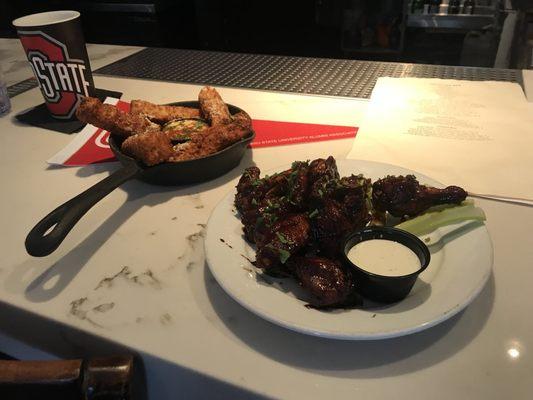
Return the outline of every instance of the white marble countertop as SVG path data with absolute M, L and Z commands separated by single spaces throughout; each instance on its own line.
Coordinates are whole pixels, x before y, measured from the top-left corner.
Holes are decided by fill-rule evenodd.
M 0 119 L 0 182 L 2 186 L 0 217 L 3 228 L 0 269 L 0 331 L 5 339 L 1 343 L 26 343 L 57 357 L 70 357 L 133 350 L 142 358 L 147 373 L 149 393 L 153 399 L 181 398 L 344 398 L 477 399 L 528 399 L 533 388 L 531 379 L 533 334 L 529 285 L 533 278 L 533 256 L 529 228 L 533 222 L 533 208 L 483 200 L 477 201 L 485 211 L 495 251 L 493 274 L 483 291 L 464 312 L 428 330 L 395 339 L 358 342 L 323 339 L 299 334 L 269 323 L 239 306 L 217 284 L 206 266 L 203 248 L 204 227 L 213 208 L 234 186 L 242 169 L 254 162 L 264 171 L 298 160 L 330 155 L 343 159 L 349 151 L 354 140 L 343 140 L 248 150 L 239 168 L 214 181 L 182 188 L 164 188 L 132 180 L 110 194 L 83 217 L 56 252 L 46 258 L 32 258 L 25 253 L 24 238 L 37 221 L 60 204 L 106 176 L 118 166 L 114 163 L 80 168 L 49 167 L 44 161 L 71 141 L 71 136 L 14 123 L 11 116 L 42 101 L 37 88 L 12 98 L 13 114 Z M 323 123 L 357 125 L 367 107 L 364 100 L 306 96 L 223 88 L 219 89 L 225 101 L 244 107 L 254 118 L 290 120 Z M 95 76 L 97 86 L 124 92 L 124 99 L 141 98 L 161 103 L 197 97 L 198 86 Z

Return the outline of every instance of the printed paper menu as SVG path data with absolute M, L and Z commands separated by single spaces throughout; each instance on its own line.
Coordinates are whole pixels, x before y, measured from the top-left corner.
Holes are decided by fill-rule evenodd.
M 533 181 L 530 176 L 533 169 L 533 105 L 528 103 L 520 86 L 510 82 L 480 82 L 433 79 L 401 78 L 380 78 L 373 92 L 368 109 L 348 158 L 363 158 L 399 165 L 430 176 L 446 184 L 460 185 L 470 192 L 498 197 L 533 200 Z

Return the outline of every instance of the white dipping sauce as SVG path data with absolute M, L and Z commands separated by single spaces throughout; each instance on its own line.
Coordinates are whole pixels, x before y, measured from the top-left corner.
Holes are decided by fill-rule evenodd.
M 375 274 L 387 276 L 400 276 L 410 274 L 417 271 L 421 268 L 421 264 L 417 255 L 409 248 L 404 245 L 394 241 L 381 239 L 372 239 L 358 243 L 350 249 L 347 255 L 350 261 L 362 269 Z

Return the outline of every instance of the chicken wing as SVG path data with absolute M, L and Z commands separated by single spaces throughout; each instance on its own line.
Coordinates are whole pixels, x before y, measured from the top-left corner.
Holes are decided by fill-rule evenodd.
M 432 206 L 444 204 L 459 204 L 464 201 L 468 194 L 464 189 L 456 186 L 449 186 L 443 189 L 426 186 L 419 183 L 414 175 L 409 175 L 405 176 L 388 176 L 374 182 L 372 192 L 372 202 L 375 209 L 381 212 L 387 211 L 392 215 L 396 217 L 413 217 L 425 211 Z
M 325 258 L 319 257 L 294 257 L 288 264 L 288 268 L 296 277 L 300 283 L 313 297 L 310 305 L 316 308 L 345 307 L 357 305 L 361 303 L 360 298 L 355 291 L 355 287 L 353 279 L 350 273 L 340 262 Z
M 308 242 L 310 238 L 310 227 L 309 220 L 306 214 L 292 214 L 277 222 L 273 225 L 265 235 L 264 239 L 261 243 L 257 243 L 258 247 L 256 258 L 256 267 L 269 270 L 276 270 L 283 267 L 289 257 L 299 252 Z

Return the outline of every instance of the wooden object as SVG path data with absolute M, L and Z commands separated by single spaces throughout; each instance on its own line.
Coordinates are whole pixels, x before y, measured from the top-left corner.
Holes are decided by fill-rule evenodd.
M 105 358 L 97 358 L 86 360 L 28 361 L 8 361 L 0 360 L 0 399 L 40 399 L 51 398 L 55 399 L 106 400 L 131 400 L 131 380 L 133 373 L 133 356 L 115 356 Z

